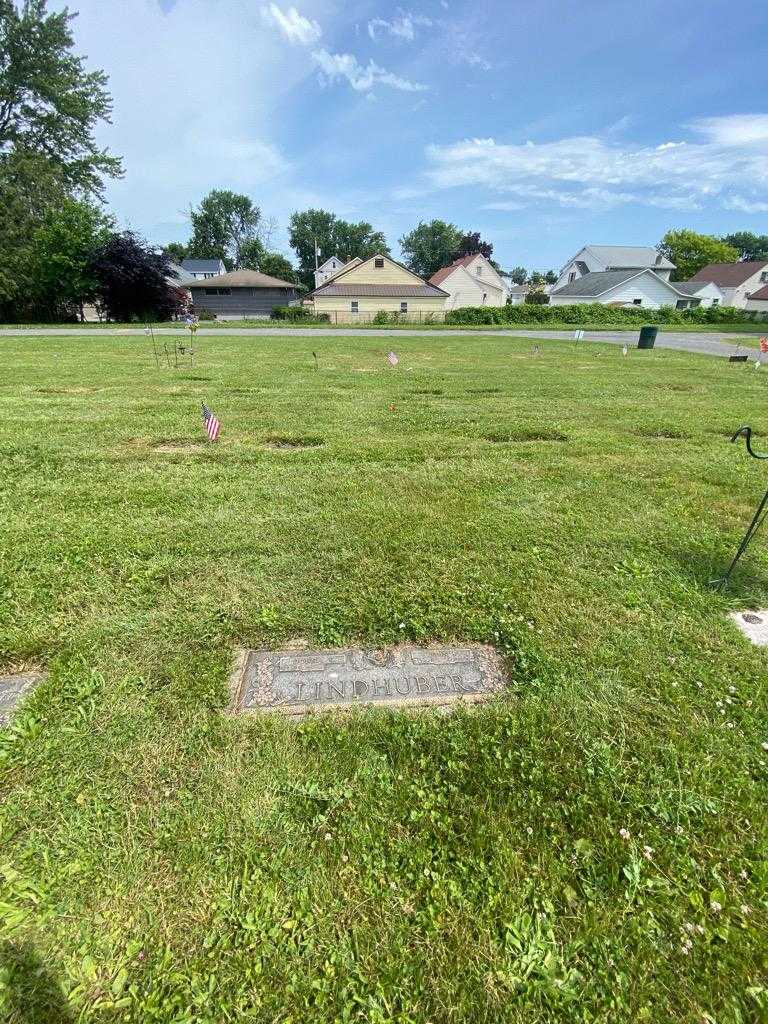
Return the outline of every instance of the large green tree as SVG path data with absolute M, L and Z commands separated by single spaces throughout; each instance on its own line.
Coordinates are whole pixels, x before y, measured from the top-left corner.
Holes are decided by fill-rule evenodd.
M 229 271 L 254 263 L 264 250 L 261 237 L 262 223 L 261 209 L 247 196 L 227 190 L 214 189 L 205 196 L 198 207 L 190 210 L 193 232 L 188 248 L 188 255 L 193 258 L 212 259 L 221 258 Z
M 70 27 L 73 16 L 66 10 L 50 13 L 44 0 L 26 0 L 22 3 L 0 0 L 0 317 L 9 320 L 36 315 L 32 303 L 46 293 L 49 282 L 33 278 L 42 266 L 33 253 L 33 239 L 54 210 L 63 210 L 69 199 L 101 198 L 104 178 L 122 174 L 120 160 L 95 144 L 95 129 L 100 121 L 109 121 L 111 102 L 104 72 L 86 70 L 84 58 L 75 55 Z
M 525 284 L 528 278 L 528 273 L 525 267 L 521 266 L 516 266 L 509 272 L 509 276 L 512 282 L 517 285 L 521 285 Z
M 29 253 L 29 276 L 31 283 L 31 300 L 39 318 L 52 321 L 82 317 L 82 305 L 95 299 L 98 289 L 98 281 L 93 272 L 91 262 L 94 251 L 108 240 L 111 222 L 100 209 L 88 202 L 65 198 L 61 205 L 50 208 L 32 237 Z
M 163 246 L 163 250 L 175 264 L 180 264 L 189 256 L 188 244 L 177 242 L 172 242 Z
M 436 219 L 429 222 L 421 222 L 411 231 L 398 240 L 408 268 L 421 277 L 428 278 L 442 267 L 451 263 L 454 258 L 462 239 L 462 233 L 455 225 Z
M 16 149 L 0 158 L 0 318 L 7 322 L 30 316 L 29 306 L 35 285 L 31 278 L 31 240 L 49 212 L 58 208 L 69 198 L 69 191 L 60 166 L 50 160 L 20 149 Z
M 351 223 L 339 218 L 330 211 L 310 209 L 293 213 L 289 222 L 289 242 L 297 256 L 300 280 L 308 287 L 313 287 L 316 261 L 321 264 L 333 255 L 342 259 L 359 257 L 364 260 L 379 253 L 389 256 L 390 250 L 383 233 L 373 229 L 372 225 L 366 222 Z
M 25 0 L 19 5 L 11 0 L 0 0 L 0 160 L 18 151 L 40 156 L 54 163 L 71 190 L 101 195 L 104 176 L 117 176 L 122 173 L 120 160 L 96 145 L 94 134 L 98 122 L 110 120 L 111 100 L 104 71 L 86 71 L 84 59 L 73 52 L 73 40 L 70 25 L 74 16 L 66 8 L 58 12 L 48 12 L 46 0 Z
M 739 261 L 739 250 L 714 236 L 704 235 L 687 229 L 669 230 L 657 246 L 657 251 L 673 262 L 677 268 L 672 275 L 673 280 L 686 281 L 709 263 L 726 263 Z
M 737 250 L 741 261 L 753 261 L 768 260 L 768 235 L 757 235 L 751 232 L 742 231 L 727 235 L 720 239 L 724 243 L 731 246 Z
M 295 281 L 297 276 L 295 269 L 289 260 L 281 254 L 277 253 L 265 253 L 260 262 L 259 269 L 262 273 L 284 280 L 291 282 Z

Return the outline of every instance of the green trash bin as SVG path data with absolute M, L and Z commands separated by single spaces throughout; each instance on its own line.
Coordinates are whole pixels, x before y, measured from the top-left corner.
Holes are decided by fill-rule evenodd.
M 653 349 L 658 333 L 658 327 L 652 326 L 643 326 L 640 330 L 638 344 L 638 349 Z

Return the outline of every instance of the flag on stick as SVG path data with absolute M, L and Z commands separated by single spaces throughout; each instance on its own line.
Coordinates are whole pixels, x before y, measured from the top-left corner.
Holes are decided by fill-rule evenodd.
M 399 361 L 397 356 L 394 351 L 390 351 L 387 357 L 390 364 L 393 367 L 397 365 Z
M 220 424 L 218 420 L 208 407 L 203 402 L 202 407 L 202 416 L 204 429 L 210 441 L 217 440 L 220 430 Z

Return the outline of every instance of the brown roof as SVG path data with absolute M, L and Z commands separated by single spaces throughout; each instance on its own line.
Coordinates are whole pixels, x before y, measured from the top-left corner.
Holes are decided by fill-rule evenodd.
M 446 267 L 442 267 L 428 279 L 431 284 L 436 286 L 440 284 L 457 268 L 454 264 Z
M 240 287 L 257 288 L 267 288 L 296 289 L 296 284 L 267 275 L 254 270 L 246 269 L 241 269 L 207 279 L 197 280 L 186 285 L 189 289 L 217 287 L 223 287 L 236 288 Z
M 747 261 L 734 263 L 715 263 L 707 265 L 691 278 L 692 281 L 712 282 L 722 287 L 736 287 L 742 284 L 757 272 L 768 266 L 768 261 Z
M 757 291 L 751 293 L 748 297 L 751 300 L 757 299 L 763 301 L 768 301 L 768 285 L 765 285 Z
M 356 296 L 392 296 L 405 295 L 426 297 L 448 296 L 447 292 L 430 285 L 402 263 L 397 262 L 389 256 L 380 253 L 360 261 L 360 265 L 383 258 L 403 270 L 421 284 L 415 285 L 408 285 L 348 284 L 340 283 L 347 272 L 357 268 L 353 261 L 346 266 L 342 271 L 314 290 L 306 297 L 311 299 L 316 295 Z M 332 288 L 347 289 L 344 291 L 331 291 Z M 367 290 L 363 289 L 380 289 L 378 290 Z
M 355 297 L 373 296 L 378 297 L 401 297 L 405 298 L 416 297 L 445 297 L 448 293 L 429 284 L 417 285 L 373 284 L 362 283 L 358 284 L 330 283 L 322 286 L 312 294 L 316 296 Z

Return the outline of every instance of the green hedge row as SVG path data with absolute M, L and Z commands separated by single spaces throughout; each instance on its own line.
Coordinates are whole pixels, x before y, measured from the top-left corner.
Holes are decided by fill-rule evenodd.
M 687 310 L 677 310 L 671 306 L 658 309 L 628 308 L 608 306 L 597 303 L 569 305 L 539 305 L 523 303 L 498 307 L 468 307 L 450 311 L 445 316 L 446 323 L 471 325 L 494 324 L 543 324 L 552 323 L 580 325 L 609 325 L 618 326 L 650 324 L 666 325 L 681 324 L 722 324 L 768 322 L 768 313 L 751 311 L 724 306 L 701 307 Z
M 296 323 L 299 322 L 329 322 L 330 318 L 327 313 L 315 314 L 311 308 L 307 306 L 277 306 L 272 309 L 270 316 L 271 320 L 278 320 Z

